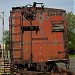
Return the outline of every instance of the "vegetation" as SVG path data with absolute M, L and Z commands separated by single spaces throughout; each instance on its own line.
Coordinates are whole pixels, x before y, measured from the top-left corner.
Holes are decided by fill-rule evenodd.
M 6 53 L 8 56 L 9 44 L 9 32 L 10 31 L 6 30 L 4 32 L 4 40 Z
M 10 31 L 6 30 L 4 32 L 4 42 L 7 46 L 9 43 L 9 32 Z
M 68 39 L 69 50 L 70 54 L 75 54 L 75 16 L 72 12 L 68 12 L 70 13 L 67 13 L 66 22 L 67 20 L 67 27 Z
M 72 54 L 68 57 L 72 58 L 75 58 L 75 55 Z

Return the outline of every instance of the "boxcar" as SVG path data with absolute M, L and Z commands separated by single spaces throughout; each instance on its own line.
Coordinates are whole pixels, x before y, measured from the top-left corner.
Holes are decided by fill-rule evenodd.
M 68 56 L 67 38 L 66 23 L 66 11 L 62 9 L 49 8 L 45 8 L 43 5 L 43 3 L 35 3 L 35 1 L 33 5 L 28 5 L 21 7 L 13 7 L 10 13 L 10 18 L 9 22 L 10 22 L 9 26 L 10 34 L 10 46 L 11 58 L 11 62 L 12 64 L 17 66 L 17 68 L 27 68 L 29 70 L 38 70 L 40 71 L 45 69 L 45 66 L 47 71 L 51 69 L 51 65 L 54 66 L 58 66 L 56 65 L 57 61 L 58 63 L 62 62 L 63 63 L 68 64 L 69 59 Z M 42 6 L 37 7 L 36 5 L 38 4 Z

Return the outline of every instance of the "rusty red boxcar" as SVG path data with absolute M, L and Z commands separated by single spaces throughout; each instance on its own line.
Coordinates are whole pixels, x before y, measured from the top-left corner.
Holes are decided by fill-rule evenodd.
M 9 26 L 10 32 L 10 44 L 11 58 L 11 62 L 12 64 L 17 66 L 17 68 L 27 68 L 29 70 L 36 70 L 43 71 L 44 69 L 48 71 L 49 70 L 51 69 L 51 65 L 54 66 L 56 66 L 56 62 L 61 62 L 67 64 L 69 60 L 68 56 L 67 39 L 66 22 L 66 11 L 62 9 L 46 8 L 44 8 L 43 3 L 37 3 L 35 1 L 33 5 L 28 5 L 21 7 L 13 7 L 10 13 L 10 22 L 9 20 L 10 24 Z M 38 4 L 42 6 L 39 7 L 35 6 Z

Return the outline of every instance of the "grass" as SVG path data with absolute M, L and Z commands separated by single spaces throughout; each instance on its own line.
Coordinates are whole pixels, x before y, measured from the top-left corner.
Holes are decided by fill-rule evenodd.
M 69 55 L 70 58 L 75 58 L 75 55 Z

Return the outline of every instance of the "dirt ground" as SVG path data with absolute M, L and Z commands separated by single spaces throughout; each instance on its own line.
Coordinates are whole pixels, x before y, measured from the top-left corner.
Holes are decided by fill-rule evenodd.
M 70 71 L 75 72 L 75 58 L 70 58 Z
M 75 74 L 75 58 L 69 58 L 70 60 L 69 71 L 74 72 Z M 65 64 L 61 63 L 57 63 L 59 67 L 64 68 L 62 69 L 66 69 Z

